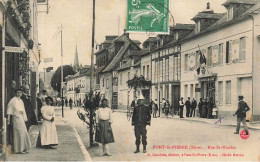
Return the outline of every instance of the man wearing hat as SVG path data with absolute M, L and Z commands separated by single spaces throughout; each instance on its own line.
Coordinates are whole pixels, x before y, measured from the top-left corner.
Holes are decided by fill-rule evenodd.
M 235 134 L 239 134 L 240 127 L 240 123 L 242 122 L 244 126 L 245 132 L 246 130 L 246 135 L 248 135 L 248 129 L 246 123 L 246 112 L 250 110 L 250 109 L 246 102 L 243 101 L 244 96 L 243 98 L 243 96 L 239 96 L 238 99 L 239 100 L 238 104 L 238 108 L 234 115 L 233 116 L 237 115 L 237 125 L 236 132 L 233 133 Z
M 138 100 L 137 105 L 135 105 L 132 118 L 132 125 L 134 126 L 134 130 L 136 139 L 135 145 L 136 143 L 136 151 L 133 153 L 137 153 L 140 152 L 139 145 L 140 147 L 141 137 L 142 139 L 143 149 L 143 153 L 146 153 L 147 138 L 147 134 L 146 125 L 150 125 L 151 119 L 151 114 L 149 109 L 145 104 L 145 99 L 141 99 L 143 98 L 139 99 Z

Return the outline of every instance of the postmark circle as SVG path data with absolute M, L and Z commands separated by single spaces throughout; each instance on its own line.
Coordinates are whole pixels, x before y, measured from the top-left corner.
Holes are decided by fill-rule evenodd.
M 243 139 L 248 139 L 250 135 L 249 131 L 248 130 L 248 135 L 246 135 L 246 131 L 244 130 L 243 129 L 240 133 L 240 137 Z

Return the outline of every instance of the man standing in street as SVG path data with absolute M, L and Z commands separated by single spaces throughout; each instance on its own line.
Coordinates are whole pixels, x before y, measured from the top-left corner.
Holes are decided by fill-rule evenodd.
M 194 98 L 193 96 L 193 99 L 191 103 L 191 106 L 190 117 L 193 117 L 191 116 L 195 117 L 195 110 L 197 106 L 197 102 Z
M 37 105 L 37 110 L 38 114 L 37 112 L 38 116 L 37 117 L 38 121 L 41 121 L 42 117 L 41 109 L 43 105 L 42 104 L 40 93 L 37 93 L 37 99 L 36 97 Z
M 233 116 L 237 115 L 237 125 L 236 132 L 233 133 L 235 134 L 239 134 L 240 127 L 240 123 L 242 122 L 245 130 L 246 131 L 246 135 L 248 135 L 248 129 L 246 123 L 246 112 L 250 110 L 250 109 L 246 102 L 243 101 L 244 96 L 243 98 L 243 96 L 239 96 L 238 99 L 239 100 L 238 104 L 238 108 L 234 115 Z
M 72 109 L 72 104 L 73 102 L 71 98 L 70 97 L 69 102 L 70 109 Z
M 137 105 L 135 105 L 132 118 L 132 124 L 134 127 L 135 134 L 136 140 L 135 145 L 136 143 L 136 151 L 133 153 L 137 153 L 140 152 L 139 145 L 140 147 L 140 140 L 142 136 L 143 152 L 144 153 L 146 153 L 147 138 L 146 133 L 147 135 L 146 125 L 150 125 L 151 119 L 151 114 L 149 109 L 144 103 L 144 99 L 139 99 Z
M 189 114 L 190 116 L 190 111 L 191 105 L 190 98 L 189 96 L 185 103 L 186 109 L 186 117 L 190 117 Z
M 181 97 L 181 100 L 179 102 L 179 112 L 180 118 L 184 118 L 183 115 L 183 110 L 184 106 L 183 97 Z

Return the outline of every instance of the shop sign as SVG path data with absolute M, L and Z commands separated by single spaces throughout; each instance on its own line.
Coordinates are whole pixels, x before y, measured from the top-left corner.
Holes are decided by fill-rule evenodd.
M 217 76 L 208 76 L 210 77 L 205 77 L 197 79 L 201 82 L 206 82 L 215 81 L 216 77 Z
M 16 53 L 23 53 L 24 49 L 25 48 L 17 47 L 5 46 L 4 50 L 5 48 L 5 52 Z

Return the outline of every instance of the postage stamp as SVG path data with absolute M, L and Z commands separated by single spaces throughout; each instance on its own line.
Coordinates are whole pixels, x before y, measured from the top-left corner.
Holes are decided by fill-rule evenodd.
M 127 3 L 127 14 L 126 31 L 131 32 L 145 32 L 162 33 L 167 34 L 169 31 L 169 4 L 169 0 L 128 0 Z

